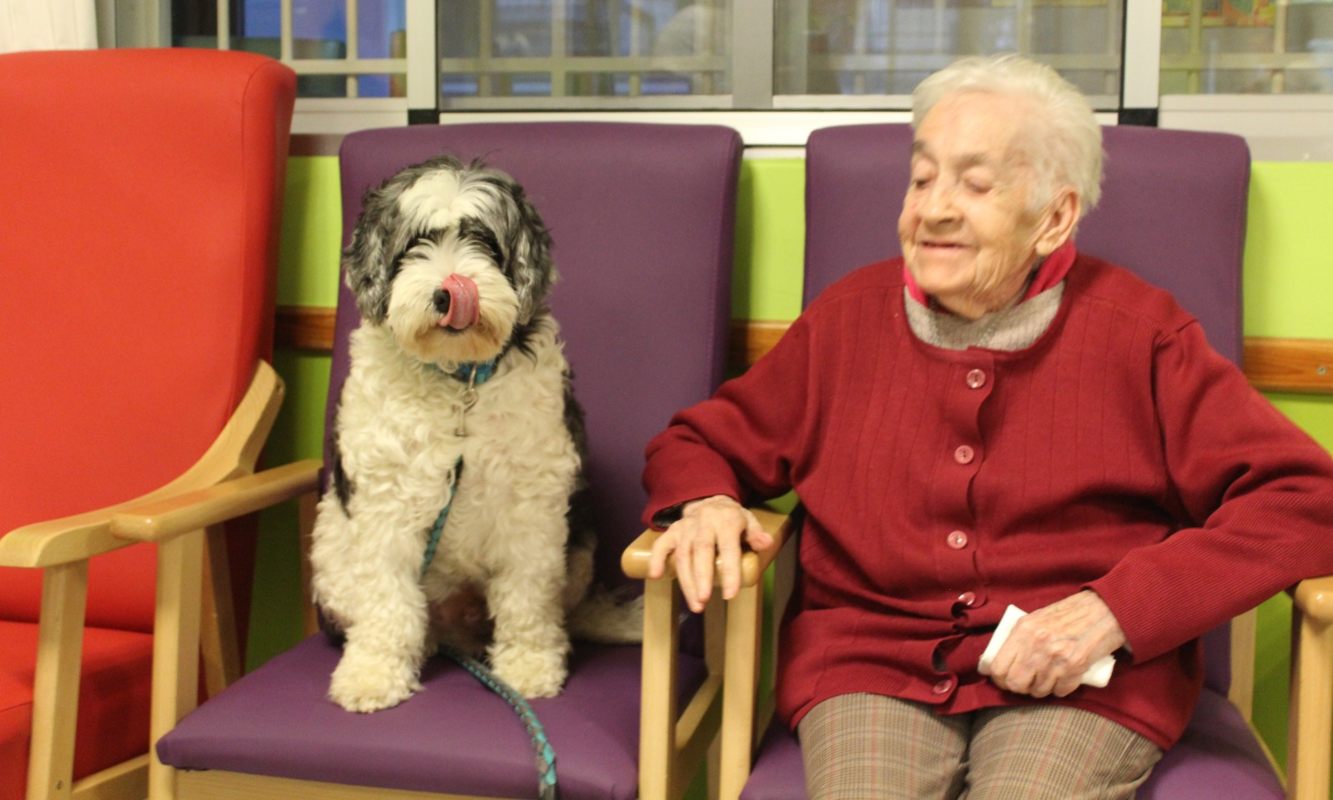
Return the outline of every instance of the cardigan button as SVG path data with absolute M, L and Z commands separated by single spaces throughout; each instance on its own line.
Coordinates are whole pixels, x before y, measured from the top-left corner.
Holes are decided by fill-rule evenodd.
M 954 682 L 952 678 L 947 678 L 937 682 L 933 685 L 931 690 L 933 694 L 942 695 L 949 693 L 954 688 Z
M 958 550 L 965 548 L 968 544 L 969 538 L 965 532 L 958 530 L 953 530 L 946 538 L 946 542 L 949 547 L 953 549 Z
M 969 464 L 974 460 L 975 452 L 973 448 L 966 445 L 960 445 L 955 450 L 953 455 L 956 462 L 961 465 L 965 465 Z
M 986 373 L 980 369 L 972 369 L 966 375 L 965 380 L 968 387 L 972 389 L 979 389 L 985 385 L 987 378 Z
M 971 608 L 977 603 L 977 595 L 971 591 L 965 591 L 958 595 L 956 602 L 966 607 Z

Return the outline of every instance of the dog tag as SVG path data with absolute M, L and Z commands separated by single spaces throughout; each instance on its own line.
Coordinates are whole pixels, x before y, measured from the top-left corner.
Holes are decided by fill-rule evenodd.
M 461 400 L 461 405 L 456 407 L 458 418 L 455 435 L 461 438 L 466 436 L 466 415 L 476 403 L 478 399 L 476 389 L 469 385 L 463 392 Z

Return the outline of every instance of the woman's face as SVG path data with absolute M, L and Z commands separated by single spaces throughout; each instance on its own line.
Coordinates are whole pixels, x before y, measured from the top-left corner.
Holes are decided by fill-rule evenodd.
M 897 230 L 907 266 L 922 290 L 951 312 L 974 319 L 1007 305 L 1021 292 L 1036 258 L 1053 250 L 1041 235 L 1049 226 L 1051 206 L 1034 213 L 1029 207 L 1034 172 L 1022 157 L 1021 140 L 1024 119 L 1032 114 L 1026 98 L 991 93 L 961 92 L 946 96 L 925 116 L 915 134 L 910 181 Z

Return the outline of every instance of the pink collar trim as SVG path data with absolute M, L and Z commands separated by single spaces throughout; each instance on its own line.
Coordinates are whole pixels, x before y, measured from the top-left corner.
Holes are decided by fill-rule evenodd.
M 1020 302 L 1028 300 L 1060 283 L 1064 280 L 1073 264 L 1077 253 L 1072 238 L 1054 251 L 1040 264 L 1034 277 Z M 915 281 L 905 264 L 903 270 L 903 277 L 910 297 L 922 305 L 929 305 L 928 298 Z

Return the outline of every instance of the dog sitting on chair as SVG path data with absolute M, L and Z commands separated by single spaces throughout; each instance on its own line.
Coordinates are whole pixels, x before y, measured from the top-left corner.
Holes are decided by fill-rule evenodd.
M 350 367 L 336 421 L 337 460 L 329 489 L 320 501 L 311 550 L 315 599 L 328 620 L 345 634 L 344 654 L 332 675 L 329 696 L 348 711 L 369 712 L 393 706 L 419 689 L 419 667 L 441 641 L 470 648 L 479 620 L 491 635 L 486 654 L 494 674 L 526 697 L 555 696 L 563 686 L 569 645 L 565 616 L 585 597 L 591 581 L 593 541 L 588 527 L 574 522 L 582 479 L 583 426 L 555 322 L 545 302 L 554 277 L 548 230 L 518 184 L 502 172 L 443 156 L 404 170 L 368 194 L 342 264 L 363 320 L 350 339 Z

